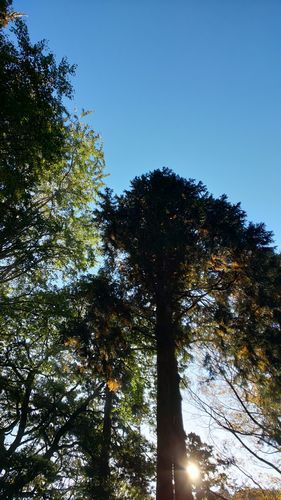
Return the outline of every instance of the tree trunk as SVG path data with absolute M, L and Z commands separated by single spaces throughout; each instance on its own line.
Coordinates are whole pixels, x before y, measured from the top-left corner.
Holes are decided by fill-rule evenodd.
M 179 384 L 180 379 L 177 365 L 175 343 L 175 326 L 172 320 L 172 316 L 166 303 L 157 304 L 156 334 L 157 340 L 157 481 L 156 500 L 192 500 L 192 496 L 191 489 L 185 469 L 187 459 L 186 455 L 185 434 L 183 427 L 181 402 L 181 398 Z
M 111 440 L 112 426 L 112 410 L 113 406 L 114 392 L 109 390 L 109 389 L 106 385 L 105 393 L 105 397 L 104 412 L 103 421 L 102 442 L 101 451 L 99 459 L 99 485 L 97 491 L 97 497 L 101 500 L 109 500 L 111 495 L 110 492 L 109 479 L 110 481 L 110 469 L 109 465 L 110 455 Z
M 191 487 L 189 481 L 186 469 L 187 463 L 186 441 L 186 436 L 183 425 L 182 412 L 182 401 L 179 384 L 180 384 L 180 378 L 178 373 L 178 369 L 175 350 L 175 347 L 173 352 L 174 364 L 173 380 L 174 388 L 173 394 L 174 398 L 172 402 L 173 424 L 173 448 L 174 470 L 175 494 L 175 500 L 185 500 L 192 499 Z

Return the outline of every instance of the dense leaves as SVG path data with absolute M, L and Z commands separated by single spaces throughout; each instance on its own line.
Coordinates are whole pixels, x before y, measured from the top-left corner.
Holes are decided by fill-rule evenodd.
M 173 482 L 175 482 L 175 499 L 191 498 L 182 472 L 186 463 L 185 439 L 182 420 L 177 351 L 188 349 L 202 339 L 215 344 L 225 353 L 237 353 L 240 348 L 251 345 L 256 322 L 263 328 L 256 314 L 251 315 L 247 304 L 252 303 L 252 309 L 258 307 L 258 302 L 264 282 L 269 285 L 268 278 L 256 270 L 259 262 L 265 268 L 274 251 L 269 247 L 271 236 L 262 225 L 248 224 L 244 213 L 239 206 L 230 204 L 224 196 L 216 200 L 208 193 L 203 185 L 180 178 L 166 168 L 148 174 L 133 180 L 130 191 L 121 196 L 112 197 L 110 192 L 106 193 L 101 209 L 97 214 L 97 220 L 101 224 L 103 241 L 110 265 L 115 265 L 115 271 L 126 284 L 128 292 L 139 303 L 139 314 L 149 314 L 155 332 L 157 360 L 157 436 L 158 440 L 157 485 L 157 499 L 173 498 Z
M 18 20 L 14 32 L 16 43 L 12 42 L 5 33 L 0 32 L 0 97 L 2 105 L 0 112 L 0 197 L 1 209 L 0 242 L 1 247 L 0 276 L 1 284 L 6 283 L 26 273 L 34 273 L 40 267 L 52 265 L 56 268 L 73 269 L 85 268 L 87 258 L 91 260 L 94 237 L 89 207 L 101 185 L 103 158 L 98 136 L 87 126 L 81 124 L 77 117 L 70 117 L 63 104 L 63 98 L 71 96 L 71 87 L 68 79 L 74 70 L 64 59 L 58 66 L 52 53 L 46 51 L 45 42 L 31 44 L 25 25 Z
M 3 499 L 30 498 L 96 498 L 100 500 L 151 499 L 156 478 L 156 497 L 160 500 L 181 500 L 228 497 L 226 472 L 234 462 L 221 457 L 195 433 L 185 434 L 181 404 L 184 373 L 192 358 L 199 351 L 208 374 L 205 384 L 218 392 L 218 381 L 226 386 L 238 403 L 239 413 L 222 405 L 218 409 L 196 392 L 196 401 L 217 423 L 237 437 L 241 445 L 248 436 L 256 440 L 256 447 L 250 453 L 280 451 L 280 325 L 280 294 L 281 276 L 280 257 L 271 246 L 271 235 L 262 224 L 249 224 L 239 204 L 231 204 L 226 197 L 214 198 L 201 183 L 181 178 L 168 169 L 156 170 L 133 180 L 130 189 L 117 197 L 106 189 L 98 210 L 93 211 L 102 187 L 104 159 L 99 135 L 68 112 L 65 102 L 73 94 L 69 79 L 75 69 L 64 59 L 58 64 L 44 42 L 31 43 L 25 23 L 17 19 L 10 35 L 5 28 L 19 16 L 9 0 L 0 3 L 0 60 L 0 345 L 0 494 Z M 186 468 L 189 461 L 198 463 L 202 479 L 196 484 L 188 479 Z M 99 270 L 95 269 L 98 232 L 102 240 L 103 262 Z M 157 435 L 157 451 L 147 437 L 149 431 Z M 280 472 L 280 468 L 267 457 L 263 462 Z M 256 495 L 256 489 L 246 493 Z

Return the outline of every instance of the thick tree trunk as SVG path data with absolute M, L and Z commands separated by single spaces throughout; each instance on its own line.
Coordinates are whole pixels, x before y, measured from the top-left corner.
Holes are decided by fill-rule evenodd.
M 110 458 L 111 435 L 112 431 L 112 413 L 114 393 L 115 392 L 111 391 L 106 386 L 105 395 L 104 413 L 103 420 L 102 445 L 99 460 L 99 485 L 97 491 L 97 497 L 101 500 L 109 500 L 111 495 L 109 486 L 110 472 L 109 462 Z
M 174 327 L 171 314 L 166 303 L 158 304 L 157 309 L 156 335 L 157 339 L 157 483 L 156 500 L 190 500 L 193 498 L 185 469 L 187 459 L 186 454 L 185 435 L 182 418 L 181 398 L 179 384 L 180 379 L 178 373 L 175 344 Z
M 174 350 L 174 370 L 173 377 L 174 389 L 173 393 L 174 399 L 172 403 L 173 423 L 173 449 L 174 471 L 175 493 L 175 500 L 185 500 L 192 499 L 191 486 L 190 486 L 186 469 L 187 463 L 186 442 L 185 444 L 186 436 L 183 425 L 182 412 L 182 401 L 179 384 L 180 384 L 180 376 L 179 378 L 175 349 Z
M 172 387 L 169 369 L 171 362 L 170 358 L 171 346 L 168 346 L 169 343 L 165 336 L 161 336 L 161 323 L 160 318 L 157 327 L 157 352 L 157 485 L 156 500 L 174 500 L 173 471 L 172 448 L 172 426 L 170 406 L 171 402 L 171 396 Z
M 109 463 L 110 455 L 111 438 L 112 428 L 112 412 L 113 404 L 114 392 L 109 390 L 109 389 L 106 385 L 106 393 L 104 410 L 103 429 L 103 443 L 101 453 L 100 472 L 105 481 L 108 481 L 110 473 Z

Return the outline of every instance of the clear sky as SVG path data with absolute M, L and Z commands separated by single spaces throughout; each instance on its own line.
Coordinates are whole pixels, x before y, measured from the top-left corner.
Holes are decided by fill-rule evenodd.
M 14 0 L 14 7 L 28 15 L 27 20 L 33 41 L 43 38 L 49 39 L 49 46 L 59 58 L 66 55 L 70 61 L 77 64 L 77 74 L 74 80 L 75 97 L 71 107 L 91 109 L 96 111 L 89 119 L 91 125 L 102 135 L 109 177 L 108 184 L 119 192 L 128 187 L 130 178 L 156 168 L 166 166 L 183 176 L 202 180 L 214 195 L 226 193 L 233 202 L 240 202 L 251 220 L 265 222 L 268 228 L 274 231 L 276 243 L 281 247 L 280 201 L 281 165 L 281 1 L 275 0 L 79 0 Z

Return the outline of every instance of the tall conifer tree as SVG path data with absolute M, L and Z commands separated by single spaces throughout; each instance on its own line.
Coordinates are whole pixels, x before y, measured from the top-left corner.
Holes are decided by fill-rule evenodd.
M 168 169 L 154 171 L 133 180 L 130 190 L 119 196 L 113 197 L 108 191 L 97 217 L 101 225 L 106 251 L 111 259 L 115 259 L 116 269 L 127 283 L 128 290 L 137 297 L 142 308 L 149 311 L 154 327 L 157 362 L 157 500 L 188 500 L 193 497 L 185 470 L 187 457 L 181 405 L 180 382 L 177 353 L 181 348 L 189 346 L 192 338 L 205 327 L 217 331 L 224 326 L 224 315 L 231 314 L 238 307 L 239 297 L 235 292 L 246 284 L 248 264 L 256 252 L 269 252 L 270 234 L 260 225 L 247 224 L 245 214 L 238 205 L 231 205 L 224 196 L 216 199 L 209 195 L 203 185 L 181 178 Z

